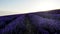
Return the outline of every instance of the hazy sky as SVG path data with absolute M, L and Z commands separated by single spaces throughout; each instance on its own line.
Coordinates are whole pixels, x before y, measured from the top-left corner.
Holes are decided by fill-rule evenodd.
M 0 0 L 0 15 L 7 15 L 12 14 L 16 14 L 20 13 L 18 14 L 22 13 L 26 13 L 39 11 L 43 11 L 55 9 L 60 9 L 60 0 Z

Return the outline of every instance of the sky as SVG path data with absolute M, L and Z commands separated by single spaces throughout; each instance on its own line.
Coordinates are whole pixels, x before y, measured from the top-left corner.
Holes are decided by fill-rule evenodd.
M 50 10 L 56 9 L 60 9 L 60 0 L 0 0 L 0 16 L 5 15 L 20 14 L 25 13 L 37 12 Z

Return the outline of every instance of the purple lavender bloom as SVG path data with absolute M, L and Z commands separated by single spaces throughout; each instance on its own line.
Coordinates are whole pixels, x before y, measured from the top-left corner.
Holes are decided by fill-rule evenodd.
M 22 14 L 12 15 L 4 16 L 0 16 L 0 34 L 60 34 L 60 10 L 51 10 L 53 11 L 43 12 L 39 12 L 26 14 Z

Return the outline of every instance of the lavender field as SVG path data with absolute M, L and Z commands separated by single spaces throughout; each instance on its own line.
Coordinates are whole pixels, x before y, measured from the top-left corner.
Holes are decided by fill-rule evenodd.
M 47 12 L 46 11 L 42 12 L 38 12 L 25 14 L 20 14 L 10 15 L 4 16 L 0 16 L 0 34 L 60 34 L 60 9 L 56 10 L 52 10 Z

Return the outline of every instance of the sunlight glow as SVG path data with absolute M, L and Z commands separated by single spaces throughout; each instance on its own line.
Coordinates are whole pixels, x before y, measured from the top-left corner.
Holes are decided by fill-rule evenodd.
M 0 8 L 0 16 L 4 15 L 8 15 L 17 14 L 22 14 L 35 12 L 47 11 L 56 9 L 60 9 L 60 3 L 59 5 L 60 1 L 58 0 L 37 0 L 33 1 L 34 0 L 30 1 L 20 4 L 16 3 L 16 6 L 14 3 L 14 7 L 12 4 L 11 7 L 9 6 L 6 8 Z M 23 5 L 22 6 L 22 4 L 23 4 Z

